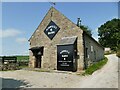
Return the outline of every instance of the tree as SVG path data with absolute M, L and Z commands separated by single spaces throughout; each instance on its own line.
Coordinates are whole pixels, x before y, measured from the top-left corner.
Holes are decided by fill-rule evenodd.
M 92 33 L 88 26 L 83 25 L 81 24 L 81 20 L 82 19 L 78 18 L 77 25 L 79 27 L 89 35 L 92 36 Z
M 119 26 L 120 22 L 120 19 L 117 19 L 115 18 L 113 19 L 109 21 L 108 21 L 102 25 L 98 28 L 98 35 L 100 38 L 99 39 L 99 43 L 105 47 L 110 47 L 111 49 L 116 51 L 119 47 L 120 45 L 120 24 Z
M 80 25 L 80 28 L 85 31 L 88 35 L 92 36 L 92 33 L 88 26 Z

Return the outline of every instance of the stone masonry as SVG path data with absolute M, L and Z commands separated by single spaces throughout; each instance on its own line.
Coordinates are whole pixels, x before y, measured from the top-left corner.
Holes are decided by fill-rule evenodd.
M 41 68 L 44 68 L 57 69 L 57 46 L 59 43 L 61 39 L 61 38 L 66 37 L 78 36 L 77 37 L 77 47 L 78 51 L 77 54 L 79 57 L 77 61 L 78 63 L 77 68 L 78 72 L 79 70 L 83 70 L 84 66 L 84 47 L 83 30 L 82 30 L 66 17 L 57 10 L 55 8 L 51 7 L 50 9 L 43 19 L 38 27 L 33 34 L 29 40 L 30 44 L 30 48 L 34 47 L 38 47 L 42 46 L 44 47 L 42 59 L 41 57 Z M 45 29 L 51 20 L 58 26 L 59 26 L 60 30 L 58 32 L 52 40 L 50 40 L 44 32 Z M 35 61 L 36 63 L 35 57 L 35 55 L 34 57 L 32 51 L 30 51 L 30 58 L 29 67 L 33 67 L 34 69 L 35 65 Z
M 30 41 L 30 49 L 31 47 L 40 46 L 44 46 L 44 52 L 42 58 L 42 67 L 40 68 L 47 68 L 56 69 L 57 57 L 57 46 L 60 41 L 62 37 L 73 36 L 78 36 L 77 46 L 78 50 L 78 55 L 80 56 L 78 60 L 78 69 L 83 69 L 83 60 L 84 56 L 83 49 L 83 41 L 82 36 L 83 30 L 82 30 L 73 23 L 66 17 L 54 8 L 52 6 L 51 8 L 46 15 L 34 33 L 31 37 L 29 41 Z M 50 40 L 44 33 L 44 30 L 51 20 L 55 22 L 60 28 L 60 29 L 57 34 L 53 39 L 54 40 Z M 36 67 L 34 66 L 35 64 L 35 58 L 30 50 L 30 61 L 29 66 L 32 67 Z M 52 12 L 52 16 L 51 14 Z

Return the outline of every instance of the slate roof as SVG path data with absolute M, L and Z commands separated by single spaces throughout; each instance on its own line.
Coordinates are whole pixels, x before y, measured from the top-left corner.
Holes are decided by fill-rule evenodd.
M 77 36 L 73 36 L 71 37 L 64 37 L 61 39 L 59 44 L 57 45 L 65 45 L 74 44 L 77 38 Z
M 41 47 L 33 47 L 28 50 L 37 50 L 43 48 Z

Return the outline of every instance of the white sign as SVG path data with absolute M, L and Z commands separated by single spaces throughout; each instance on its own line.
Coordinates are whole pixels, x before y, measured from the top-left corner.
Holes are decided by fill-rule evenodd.
M 56 29 L 58 28 L 54 25 L 49 26 L 47 29 L 46 27 L 46 31 L 48 31 L 50 29 L 51 31 L 52 28 Z
M 62 50 L 60 53 L 60 54 L 65 53 L 65 52 L 69 54 L 70 52 L 67 50 Z

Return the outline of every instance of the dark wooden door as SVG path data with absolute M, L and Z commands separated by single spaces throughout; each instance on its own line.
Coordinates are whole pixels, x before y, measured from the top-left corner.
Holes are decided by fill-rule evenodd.
M 61 45 L 57 46 L 57 70 L 69 71 L 73 71 L 73 45 Z

